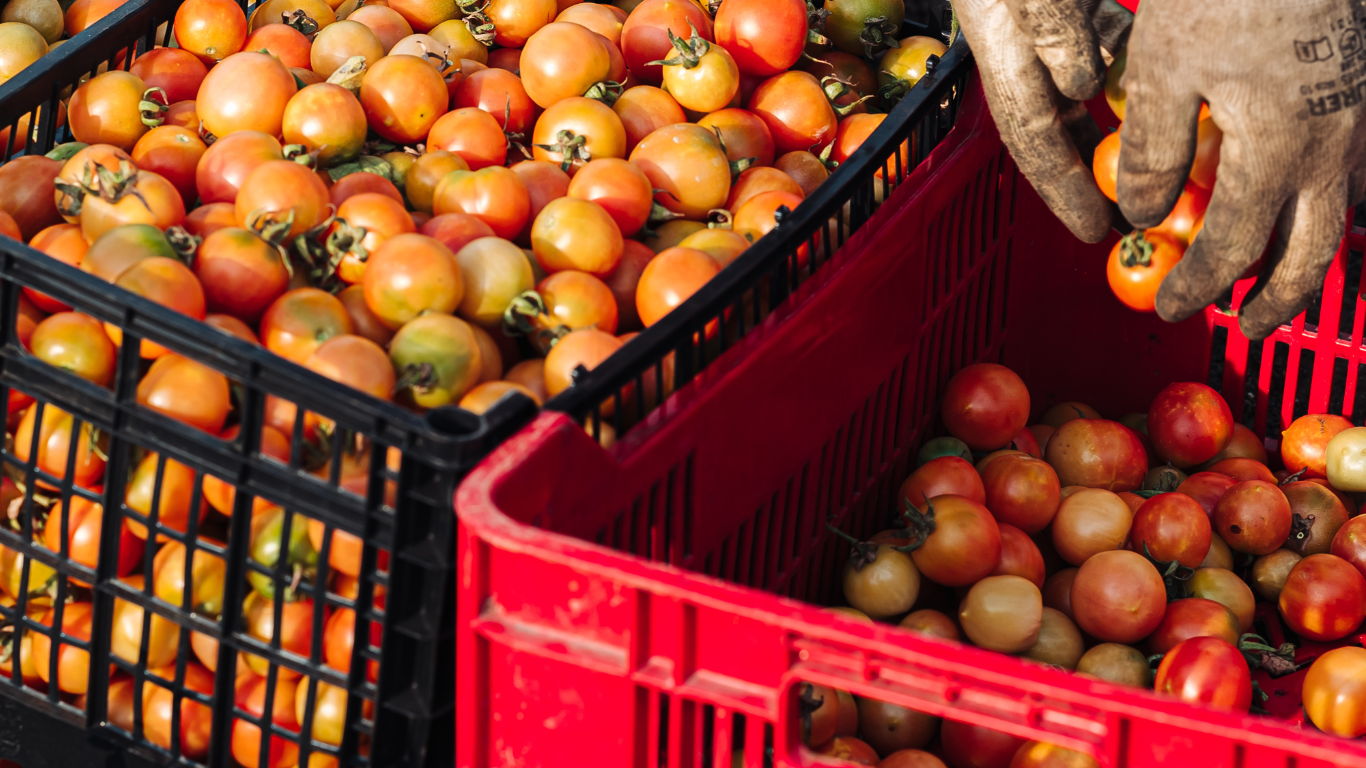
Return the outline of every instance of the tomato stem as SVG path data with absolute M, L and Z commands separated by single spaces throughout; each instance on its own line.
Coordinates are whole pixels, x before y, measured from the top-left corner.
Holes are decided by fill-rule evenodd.
M 157 127 L 164 123 L 164 114 L 169 110 L 169 100 L 165 90 L 157 86 L 146 90 L 143 94 L 139 104 L 141 122 L 150 127 Z
M 349 58 L 336 70 L 328 77 L 326 82 L 344 87 L 354 95 L 358 95 L 364 75 L 367 70 L 366 62 L 363 56 L 354 56 Z
M 560 168 L 567 173 L 573 166 L 576 160 L 581 160 L 585 163 L 592 161 L 592 156 L 586 145 L 587 137 L 568 129 L 562 129 L 556 135 L 554 144 L 535 144 L 534 146 L 553 154 L 561 154 Z
M 903 499 L 904 509 L 900 519 L 907 526 L 903 529 L 904 537 L 911 540 L 908 544 L 896 548 L 903 552 L 909 554 L 920 548 L 937 529 L 934 509 L 930 500 L 926 499 L 926 511 L 922 512 L 907 499 Z
M 710 51 L 710 43 L 700 35 L 696 27 L 689 20 L 689 26 L 691 30 L 691 37 L 687 40 L 680 38 L 670 29 L 666 29 L 671 43 L 678 53 L 676 58 L 648 62 L 646 66 L 681 66 L 688 70 L 699 66 L 702 57 Z
M 1158 560 L 1150 552 L 1146 539 L 1143 543 L 1143 554 L 1157 569 L 1162 576 L 1166 587 L 1168 603 L 1188 596 L 1187 582 L 1195 575 L 1195 569 L 1182 565 L 1179 560 L 1165 561 Z
M 879 547 L 876 543 L 869 541 L 861 541 L 833 525 L 834 515 L 827 517 L 826 529 L 851 545 L 851 552 L 849 558 L 850 563 L 856 570 L 860 570 L 864 567 L 876 561 Z
M 597 100 L 609 107 L 613 107 L 626 88 L 624 83 L 609 80 L 596 83 L 582 95 L 586 98 Z
M 900 44 L 896 37 L 899 27 L 885 16 L 865 18 L 865 25 L 859 37 L 860 42 L 864 45 L 866 56 L 869 60 L 875 58 L 875 54 L 882 48 L 899 48 Z
M 320 28 L 318 23 L 302 9 L 295 9 L 281 13 L 282 23 L 293 28 L 311 40 Z
M 1121 239 L 1120 263 L 1128 269 L 1137 266 L 1150 267 L 1153 250 L 1153 245 L 1146 239 L 1142 230 L 1135 230 Z

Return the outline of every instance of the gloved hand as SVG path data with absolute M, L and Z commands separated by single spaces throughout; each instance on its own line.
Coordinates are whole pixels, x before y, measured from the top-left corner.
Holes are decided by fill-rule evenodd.
M 1362 106 L 1366 91 L 1366 0 L 1203 0 L 1191 3 L 1151 0 L 1142 4 L 1129 45 L 1123 84 L 1127 92 L 1126 119 L 1122 127 L 1118 196 L 1123 213 L 1137 227 L 1161 223 L 1181 192 L 1195 153 L 1197 116 L 1203 98 L 1224 134 L 1218 176 L 1202 230 L 1181 261 L 1166 277 L 1156 297 L 1156 312 L 1169 322 L 1189 318 L 1222 294 L 1263 253 L 1274 225 L 1276 236 L 1258 282 L 1240 308 L 1240 329 L 1251 339 L 1262 339 L 1300 312 L 1322 288 L 1325 274 L 1345 230 L 1345 211 L 1366 192 L 1366 122 Z
M 1093 243 L 1101 241 L 1115 224 L 1125 227 L 1114 204 L 1100 192 L 1089 166 L 1096 146 L 1104 136 L 1081 102 L 1100 93 L 1105 77 L 1105 68 L 1112 55 L 1123 49 L 1133 15 L 1113 0 L 954 0 L 960 26 L 975 55 L 985 94 L 1002 138 L 1023 173 L 1054 212 L 1080 240 Z

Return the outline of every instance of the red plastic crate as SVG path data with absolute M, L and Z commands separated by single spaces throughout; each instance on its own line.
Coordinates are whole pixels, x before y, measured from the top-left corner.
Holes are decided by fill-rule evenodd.
M 998 360 L 1016 369 L 1031 387 L 1036 415 L 1053 402 L 1081 398 L 1111 415 L 1142 409 L 1171 380 L 1216 380 L 1239 418 L 1277 439 L 1280 425 L 1308 409 L 1366 415 L 1366 386 L 1356 386 L 1366 311 L 1355 297 L 1363 237 L 1354 229 L 1333 270 L 1321 306 L 1262 344 L 1250 345 L 1218 310 L 1175 326 L 1122 308 L 1105 285 L 1105 258 L 1111 244 L 1081 245 L 1048 212 L 1004 152 L 979 91 L 968 95 L 954 131 L 861 232 L 777 312 L 607 451 L 565 415 L 547 412 L 492 454 L 458 489 L 457 766 L 725 767 L 741 744 L 747 767 L 817 765 L 799 746 L 796 684 L 809 681 L 1093 753 L 1107 766 L 1287 767 L 1366 766 L 1366 743 L 1328 737 L 1284 720 L 1233 715 L 1080 678 L 1001 655 L 844 618 L 816 607 L 840 603 L 838 574 L 849 548 L 824 531 L 827 514 L 858 536 L 883 528 L 919 443 L 934 432 L 939 391 L 955 371 L 976 360 Z M 1275 711 L 1295 714 L 1286 693 Z

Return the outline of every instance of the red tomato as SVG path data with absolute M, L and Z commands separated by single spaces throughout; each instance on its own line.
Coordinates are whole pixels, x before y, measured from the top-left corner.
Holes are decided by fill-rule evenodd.
M 1027 534 L 1014 526 L 998 522 L 998 526 L 1001 542 L 1001 554 L 997 565 L 990 575 L 1013 575 L 1022 577 L 1042 589 L 1045 583 L 1045 563 L 1039 548 Z
M 1209 203 L 1211 192 L 1189 182 L 1167 218 L 1155 228 L 1173 236 L 1184 245 L 1188 246 L 1198 231 Z
M 1200 120 L 1198 125 L 1196 155 L 1190 174 L 1190 181 L 1201 188 L 1210 189 L 1214 187 L 1220 158 L 1223 133 L 1209 116 Z
M 563 99 L 582 96 L 597 83 L 611 80 L 613 47 L 605 38 L 578 24 L 561 22 L 545 25 L 529 39 L 523 51 L 524 66 L 520 75 L 521 83 L 530 99 L 543 108 L 548 108 Z
M 1210 459 L 1226 446 L 1232 437 L 1233 419 L 1228 405 L 1217 391 L 1206 385 L 1193 382 L 1168 384 L 1154 399 L 1148 411 L 1148 435 L 1158 455 L 1179 468 L 1194 466 Z
M 837 118 L 820 83 L 809 72 L 789 71 L 770 78 L 758 86 L 747 107 L 769 126 L 778 154 L 800 150 L 817 151 L 836 139 L 838 128 Z
M 1081 629 L 1098 640 L 1129 644 L 1135 643 L 1152 633 L 1160 624 L 1167 607 L 1165 586 L 1162 577 L 1148 560 L 1136 553 L 1124 550 L 1111 550 L 1094 554 L 1083 563 L 1077 572 L 1070 596 L 1074 619 Z
M 972 464 L 957 456 L 943 456 L 931 460 L 915 470 L 901 485 L 899 509 L 908 503 L 923 511 L 926 499 L 951 494 L 965 497 L 980 504 L 985 502 L 986 498 L 982 480 Z
M 481 109 L 492 115 L 505 132 L 512 134 L 525 134 L 534 126 L 537 108 L 524 87 L 522 79 L 503 69 L 487 69 L 468 76 L 461 80 L 452 99 L 452 109 L 458 109 L 472 107 Z
M 242 50 L 248 31 L 247 18 L 241 6 L 232 0 L 187 0 L 176 12 L 173 28 L 177 44 L 183 49 L 195 54 L 206 64 L 212 65 Z
M 201 60 L 189 51 L 179 48 L 159 47 L 138 57 L 129 68 L 130 73 L 140 78 L 148 88 L 162 88 L 167 102 L 172 104 L 183 101 L 195 99 L 200 85 L 207 74 L 207 68 Z
M 1227 490 L 1235 485 L 1238 481 L 1229 476 L 1213 472 L 1200 472 L 1190 476 L 1178 486 L 1177 492 L 1189 496 L 1199 503 L 1207 515 L 1212 516 L 1216 505 Z
M 208 149 L 196 132 L 179 126 L 161 125 L 144 134 L 134 147 L 131 153 L 134 162 L 140 170 L 156 173 L 166 179 L 176 190 L 182 201 L 192 201 L 197 197 L 196 175 L 199 162 Z
M 1280 613 L 1292 630 L 1305 639 L 1323 642 L 1341 639 L 1356 630 L 1366 616 L 1366 579 L 1354 565 L 1343 558 L 1330 554 L 1317 554 L 1301 559 L 1291 570 L 1280 593 L 1279 602 Z
M 1239 482 L 1226 492 L 1215 507 L 1212 521 L 1216 532 L 1225 540 L 1234 551 L 1263 555 L 1273 552 L 1284 544 L 1291 531 L 1291 507 L 1283 492 L 1273 483 L 1260 480 Z
M 1252 698 L 1251 677 L 1247 663 L 1238 649 L 1227 641 L 1213 637 L 1196 637 L 1180 643 L 1165 655 L 1156 673 L 1154 688 L 1157 692 L 1175 696 L 1186 702 L 1244 713 L 1251 705 Z
M 311 67 L 310 53 L 311 43 L 302 33 L 292 27 L 282 23 L 271 23 L 259 27 L 250 33 L 243 45 L 243 50 L 259 51 L 263 50 L 272 55 L 277 57 L 289 68 L 302 68 L 306 69 Z
M 963 496 L 947 495 L 928 500 L 927 505 L 934 513 L 935 530 L 926 537 L 923 544 L 912 552 L 912 558 L 923 575 L 936 583 L 950 587 L 967 586 L 990 574 L 999 562 L 1001 543 L 998 525 L 987 509 L 979 503 Z
M 944 755 L 954 768 L 1008 768 L 1012 760 L 1025 741 L 1008 734 L 982 726 L 945 718 L 941 727 L 941 738 Z
M 656 130 L 672 125 L 689 122 L 682 108 L 668 93 L 657 87 L 641 85 L 627 89 L 617 100 L 612 108 L 621 120 L 626 133 L 628 151 L 633 151 L 638 144 Z
M 507 159 L 507 139 L 499 122 L 490 113 L 475 107 L 455 109 L 442 116 L 432 125 L 427 141 L 427 149 L 448 151 L 460 156 L 473 171 L 493 166 L 503 166 Z
M 1026 425 L 1030 407 L 1029 392 L 1018 375 L 1004 366 L 990 363 L 980 363 L 965 367 L 953 376 L 946 388 L 941 412 L 945 426 L 951 435 L 962 440 L 972 448 L 981 451 L 994 450 L 1006 444 Z
M 659 85 L 663 77 L 662 66 L 650 63 L 669 59 L 675 52 L 668 33 L 684 39 L 691 37 L 691 28 L 696 28 L 700 36 L 709 41 L 714 40 L 712 20 L 700 5 L 685 1 L 671 0 L 645 0 L 633 9 L 623 26 L 621 36 L 621 49 L 627 65 L 634 76 L 642 82 L 652 85 Z
M 696 122 L 699 126 L 719 132 L 728 158 L 732 163 L 748 160 L 753 166 L 768 167 L 774 163 L 775 149 L 772 135 L 765 122 L 755 114 L 744 109 L 730 108 L 712 112 Z
M 1149 654 L 1165 654 L 1180 643 L 1195 637 L 1216 637 L 1235 645 L 1239 642 L 1240 632 L 1238 618 L 1229 608 L 1214 600 L 1194 597 L 1174 601 L 1168 605 L 1162 621 L 1146 641 Z
M 265 162 L 283 159 L 283 150 L 279 141 L 271 135 L 256 131 L 242 131 L 220 138 L 209 146 L 197 165 L 195 175 L 197 191 L 203 204 L 235 202 L 239 189 L 250 173 Z
M 740 70 L 750 75 L 771 76 L 790 69 L 800 58 L 806 44 L 808 22 L 806 6 L 801 0 L 737 0 L 728 6 L 723 3 L 716 13 L 715 22 L 716 41 L 733 55 Z
M 654 206 L 653 192 L 649 178 L 633 163 L 617 158 L 604 158 L 594 160 L 582 166 L 569 182 L 567 190 L 568 196 L 596 203 L 603 208 L 617 225 L 622 235 L 628 237 L 636 234 L 648 222 Z
M 480 219 L 472 215 L 461 213 L 437 215 L 420 227 L 420 232 L 441 242 L 454 253 L 458 254 L 463 247 L 473 241 L 485 237 L 495 237 L 494 231 Z
M 1136 513 L 1130 533 L 1130 543 L 1133 550 L 1147 555 L 1160 562 L 1178 561 L 1188 568 L 1198 568 L 1208 552 L 1212 533 L 1209 518 L 1198 502 L 1182 493 L 1164 493 L 1153 497 L 1143 504 Z
M 361 86 L 359 96 L 371 129 L 390 141 L 407 144 L 423 141 L 437 120 L 446 113 L 449 105 L 449 94 L 447 86 L 440 73 L 425 60 L 416 56 L 395 55 L 383 57 L 365 73 Z
M 1209 466 L 1206 471 L 1223 474 L 1231 477 L 1238 481 L 1259 480 L 1271 483 L 1277 482 L 1277 478 L 1262 462 L 1246 458 L 1237 457 L 1221 460 Z
M 1054 517 L 1061 501 L 1061 488 L 1056 471 L 1046 462 L 1026 456 L 1007 455 L 992 461 L 983 468 L 981 475 L 985 493 L 985 504 L 999 523 L 1013 525 L 1031 535 L 1045 529 Z
M 478 171 L 458 171 L 450 173 L 436 186 L 433 202 L 433 213 L 439 215 L 449 213 L 466 213 L 474 216 L 490 226 L 497 236 L 510 240 L 518 236 L 529 220 L 530 202 L 528 190 L 518 174 L 506 168 L 491 167 Z
M 248 130 L 261 132 L 271 136 L 280 136 L 286 103 L 299 90 L 293 76 L 285 65 L 271 55 L 246 50 L 228 57 L 214 66 L 202 83 L 196 98 L 196 109 L 205 130 L 217 137 L 224 137 L 231 133 Z
M 405 203 L 403 195 L 391 181 L 375 174 L 363 172 L 348 174 L 334 183 L 329 189 L 329 200 L 334 206 L 339 206 L 352 196 L 367 193 L 375 193 L 382 194 L 401 204 Z

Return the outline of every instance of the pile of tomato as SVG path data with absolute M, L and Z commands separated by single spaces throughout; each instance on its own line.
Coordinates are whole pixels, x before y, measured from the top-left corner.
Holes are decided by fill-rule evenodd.
M 1282 434 L 1275 470 L 1261 440 L 1235 420 L 1219 392 L 1199 383 L 1172 383 L 1158 394 L 1147 411 L 1108 421 L 1082 402 L 1060 402 L 1028 426 L 1031 398 L 1021 378 L 1003 365 L 976 364 L 959 371 L 946 386 L 941 418 L 948 435 L 928 441 L 916 456 L 916 468 L 902 484 L 896 520 L 869 540 L 853 543 L 841 581 L 847 607 L 830 609 L 860 620 L 891 623 L 923 635 L 966 643 L 1120 685 L 1150 688 L 1186 702 L 1244 713 L 1255 711 L 1266 696 L 1254 686 L 1251 672 L 1260 667 L 1277 677 L 1295 668 L 1294 645 L 1273 648 L 1253 630 L 1259 600 L 1297 642 L 1334 643 L 1359 632 L 1366 615 L 1366 516 L 1357 516 L 1366 478 L 1366 431 L 1335 415 L 1313 414 L 1297 418 Z M 920 712 L 810 685 L 803 692 L 807 746 L 820 752 L 875 766 L 934 766 L 985 768 L 1094 764 L 1090 758 L 1017 740 L 944 720 L 941 757 L 925 755 L 940 721 Z M 1307 721 L 1324 732 L 1352 738 L 1366 734 L 1360 701 L 1366 676 L 1366 649 L 1350 644 L 1317 655 L 1304 678 L 1301 696 Z
M 1223 134 L 1211 116 L 1207 105 L 1202 104 L 1198 117 L 1196 154 L 1185 188 L 1165 220 L 1156 227 L 1131 233 L 1114 246 L 1107 264 L 1107 278 L 1113 292 L 1122 303 L 1136 310 L 1150 312 L 1154 310 L 1156 293 L 1163 279 L 1182 258 L 1187 248 L 1202 229 L 1215 182 L 1221 153 Z M 1121 147 L 1120 134 L 1117 128 L 1105 137 L 1096 148 L 1093 163 L 1094 176 L 1101 191 L 1112 201 L 1117 201 L 1116 191 L 1119 153 Z M 1105 97 L 1114 115 L 1122 121 L 1125 115 L 1127 96 L 1120 84 L 1127 58 L 1121 53 L 1107 71 Z M 1259 260 L 1248 268 L 1242 278 L 1252 277 L 1261 271 L 1263 261 Z
M 821 9 L 803 0 L 647 0 L 622 6 L 563 0 L 348 0 L 267 0 L 248 17 L 234 0 L 185 0 L 172 25 L 176 47 L 160 47 L 80 85 L 63 115 L 76 142 L 0 167 L 0 230 L 51 256 L 381 399 L 422 410 L 452 403 L 480 413 L 512 389 L 540 402 L 568 388 L 577 367 L 593 368 L 694 293 L 794 209 L 887 118 L 885 113 L 947 50 L 937 39 L 898 36 L 905 12 L 900 0 L 828 0 Z

